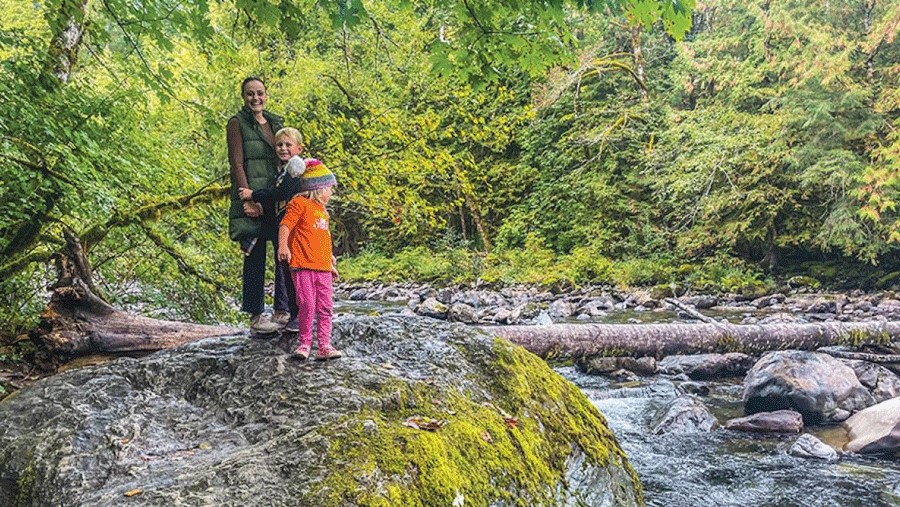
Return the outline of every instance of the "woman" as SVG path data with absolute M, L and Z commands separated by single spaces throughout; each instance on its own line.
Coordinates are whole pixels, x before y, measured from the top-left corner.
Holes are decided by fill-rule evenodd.
M 283 119 L 265 110 L 268 96 L 265 85 L 259 77 L 248 77 L 241 83 L 241 93 L 244 104 L 238 113 L 229 120 L 226 129 L 232 189 L 229 213 L 229 234 L 232 240 L 240 242 L 241 248 L 245 255 L 243 269 L 242 311 L 250 313 L 251 331 L 263 334 L 274 333 L 281 329 L 289 319 L 288 293 L 283 274 L 276 270 L 275 279 L 275 311 L 271 321 L 263 317 L 266 252 L 266 243 L 271 242 L 277 260 L 277 224 L 273 205 L 263 206 L 250 202 L 245 203 L 238 196 L 238 188 L 249 188 L 255 190 L 272 187 L 275 181 L 278 161 L 275 151 L 274 133 L 283 128 Z

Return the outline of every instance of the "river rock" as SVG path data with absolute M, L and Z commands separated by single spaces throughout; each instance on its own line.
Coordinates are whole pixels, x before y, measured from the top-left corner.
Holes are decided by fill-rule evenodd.
M 349 296 L 349 299 L 353 301 L 362 301 L 367 299 L 368 291 L 366 288 L 359 288 L 352 291 Z
M 571 317 L 575 312 L 575 305 L 568 301 L 562 300 L 558 300 L 551 303 L 548 308 L 549 315 L 553 318 L 562 320 Z
M 658 368 L 661 373 L 676 375 L 683 373 L 692 379 L 697 380 L 743 375 L 754 364 L 755 359 L 748 355 L 740 353 L 720 354 L 673 355 L 663 358 L 658 364 Z
M 803 415 L 804 422 L 809 425 L 843 421 L 853 413 L 873 404 L 875 399 L 860 382 L 852 369 L 827 354 L 793 350 L 771 352 L 763 356 L 747 374 L 745 380 L 744 403 L 745 413 L 770 412 L 782 409 L 795 410 Z
M 807 458 L 811 458 L 822 459 L 831 462 L 837 461 L 839 457 L 835 449 L 826 444 L 811 434 L 806 433 L 801 435 L 794 444 L 793 443 L 788 452 L 792 455 Z
M 446 305 L 440 302 L 434 297 L 430 297 L 421 303 L 415 310 L 417 314 L 427 317 L 438 319 L 446 319 L 449 309 Z
M 285 506 L 450 505 L 461 496 L 467 505 L 635 506 L 643 503 L 636 476 L 601 415 L 581 392 L 525 350 L 463 326 L 420 318 L 348 317 L 335 320 L 334 343 L 346 353 L 342 359 L 324 363 L 290 360 L 286 341 L 252 341 L 244 337 L 210 339 L 136 359 L 126 358 L 45 378 L 0 403 L 0 505 L 65 506 Z
M 724 428 L 738 431 L 761 432 L 798 433 L 803 429 L 803 419 L 801 414 L 795 411 L 789 410 L 779 410 L 771 412 L 762 412 L 739 418 L 728 420 Z
M 455 303 L 450 306 L 447 317 L 447 320 L 454 322 L 460 322 L 470 324 L 477 322 L 476 313 L 473 307 L 463 303 Z
M 877 306 L 874 310 L 876 314 L 882 315 L 888 317 L 896 317 L 900 316 L 900 301 L 893 299 L 884 299 L 879 302 Z
M 653 375 L 656 371 L 656 360 L 651 357 L 632 358 L 630 357 L 591 357 L 587 358 L 579 358 L 575 360 L 575 367 L 584 373 L 591 375 L 607 374 L 620 369 L 628 370 L 641 375 Z
M 682 395 L 673 400 L 657 413 L 652 424 L 652 432 L 657 435 L 664 434 L 676 434 L 708 432 L 717 427 L 718 423 L 716 419 L 702 402 L 691 396 Z
M 513 323 L 509 321 L 512 318 L 513 314 L 509 309 L 505 308 L 498 308 L 494 314 L 493 321 L 497 323 Z
M 872 394 L 874 399 L 879 403 L 900 396 L 900 376 L 889 370 L 877 364 L 865 361 L 857 360 L 844 360 L 843 362 L 852 368 L 856 374 L 861 384 L 868 388 Z
M 897 452 L 900 448 L 900 396 L 867 408 L 852 416 L 843 423 L 848 432 L 850 440 L 845 446 L 845 450 L 857 453 L 882 453 Z

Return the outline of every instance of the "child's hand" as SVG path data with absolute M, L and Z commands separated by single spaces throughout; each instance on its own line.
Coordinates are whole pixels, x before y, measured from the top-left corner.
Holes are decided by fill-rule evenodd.
M 243 207 L 244 212 L 248 217 L 255 218 L 259 217 L 263 215 L 263 210 L 261 205 L 257 203 L 249 202 L 244 202 Z
M 291 257 L 291 253 L 289 248 L 279 248 L 278 255 L 278 260 L 281 261 L 285 262 L 290 263 Z
M 251 201 L 253 192 L 251 189 L 245 188 L 239 188 L 238 192 L 240 199 L 244 200 L 245 201 Z

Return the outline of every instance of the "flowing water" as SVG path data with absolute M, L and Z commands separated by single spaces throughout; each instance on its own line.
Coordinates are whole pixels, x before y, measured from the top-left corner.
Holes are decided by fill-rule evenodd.
M 866 507 L 900 505 L 900 461 L 886 457 L 843 457 L 835 463 L 792 456 L 787 451 L 798 435 L 754 434 L 718 429 L 708 433 L 653 435 L 650 430 L 654 414 L 678 394 L 677 383 L 660 377 L 649 379 L 637 386 L 621 387 L 609 379 L 581 374 L 572 367 L 563 367 L 556 370 L 578 386 L 604 415 L 642 480 L 648 505 L 661 507 L 740 506 Z M 743 415 L 741 401 L 742 386 L 736 381 L 705 382 L 711 393 L 700 398 L 721 422 Z M 805 429 L 825 442 L 838 445 L 846 438 L 839 426 Z
M 863 507 L 900 506 L 900 459 L 888 457 L 843 456 L 835 463 L 792 456 L 787 452 L 799 435 L 756 434 L 717 429 L 707 433 L 655 435 L 651 431 L 651 422 L 656 412 L 681 393 L 677 382 L 660 376 L 643 379 L 638 386 L 633 383 L 619 384 L 607 378 L 582 374 L 572 367 L 558 367 L 557 371 L 580 388 L 604 415 L 642 480 L 648 505 L 660 507 L 753 506 L 790 507 Z M 742 387 L 739 379 L 703 382 L 711 391 L 700 398 L 722 424 L 730 418 L 742 416 Z M 398 313 L 406 306 L 401 303 L 335 301 L 337 312 L 360 314 Z M 617 312 L 601 320 L 608 322 L 656 322 L 676 319 L 675 313 Z M 804 429 L 838 449 L 847 439 L 840 425 Z M 738 320 L 729 314 L 729 320 Z

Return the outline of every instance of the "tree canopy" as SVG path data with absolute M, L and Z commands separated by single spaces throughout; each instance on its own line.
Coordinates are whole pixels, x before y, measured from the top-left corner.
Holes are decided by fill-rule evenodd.
M 420 252 L 490 252 L 450 262 L 486 273 L 498 265 L 524 266 L 505 273 L 513 279 L 552 277 L 571 281 L 668 282 L 686 277 L 732 290 L 732 268 L 760 273 L 809 258 L 889 264 L 900 241 L 896 208 L 900 169 L 900 53 L 896 39 L 900 9 L 895 3 L 874 0 L 808 5 L 802 2 L 740 4 L 711 0 L 698 6 L 692 1 L 435 0 L 427 3 L 347 0 L 339 2 L 290 1 L 152 2 L 58 0 L 39 3 L 0 0 L 0 178 L 0 276 L 3 292 L 1 329 L 16 327 L 43 304 L 41 288 L 52 278 L 47 263 L 63 248 L 65 230 L 84 241 L 102 293 L 113 302 L 138 309 L 168 308 L 179 316 L 200 320 L 230 320 L 238 291 L 239 257 L 224 232 L 227 174 L 223 125 L 239 106 L 238 84 L 247 74 L 266 79 L 272 109 L 303 133 L 308 154 L 322 159 L 336 172 L 341 185 L 333 211 L 337 250 L 344 255 Z

